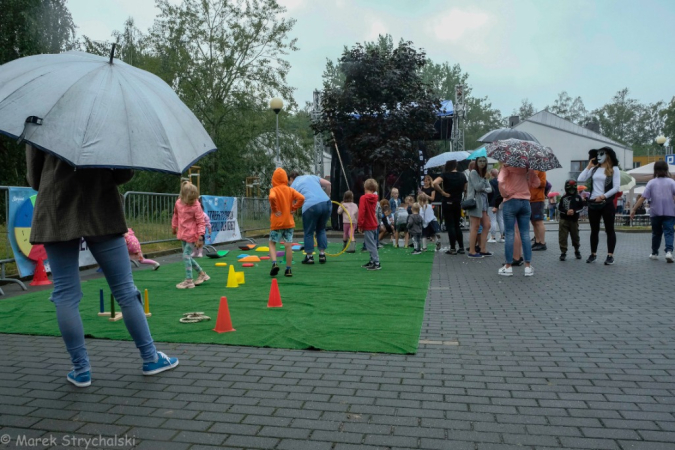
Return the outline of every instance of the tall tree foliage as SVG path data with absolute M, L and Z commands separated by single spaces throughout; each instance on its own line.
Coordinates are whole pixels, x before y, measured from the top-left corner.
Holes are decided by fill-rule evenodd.
M 522 120 L 526 119 L 532 116 L 537 112 L 533 104 L 529 101 L 530 100 L 526 98 L 521 100 L 521 104 L 517 110 L 515 108 L 512 112 L 512 115 L 517 115 Z
M 565 119 L 577 124 L 582 125 L 586 123 L 588 117 L 588 113 L 581 97 L 572 98 L 566 91 L 563 91 L 558 94 L 558 98 L 554 102 L 553 106 L 547 106 L 545 109 Z
M 75 26 L 65 0 L 0 0 L 0 65 L 22 57 L 45 53 L 58 53 L 72 48 L 75 44 Z M 25 177 L 26 171 L 24 147 L 17 145 L 15 141 L 0 135 L 0 185 L 26 185 Z
M 166 0 L 157 0 L 160 13 L 151 31 L 151 40 L 154 53 L 161 58 L 158 74 L 168 82 L 202 121 L 219 150 L 200 161 L 205 182 L 210 192 L 240 193 L 245 175 L 250 175 L 250 168 L 243 163 L 241 153 L 249 142 L 264 131 L 272 131 L 273 113 L 267 109 L 267 102 L 275 95 L 281 96 L 291 108 L 295 106 L 293 91 L 286 79 L 290 65 L 283 57 L 296 49 L 296 41 L 288 36 L 296 21 L 282 17 L 285 9 L 274 0 L 185 0 L 176 7 Z
M 357 44 L 350 49 L 346 49 L 338 61 L 338 68 L 344 78 L 344 85 L 325 83 L 322 99 L 322 113 L 319 121 L 313 124 L 314 132 L 340 135 L 349 147 L 353 167 L 370 168 L 382 185 L 386 175 L 393 171 L 399 172 L 417 165 L 414 142 L 430 139 L 434 133 L 434 124 L 440 103 L 437 97 L 423 80 L 419 72 L 427 62 L 424 52 L 414 48 L 411 42 L 402 41 L 394 49 L 390 37 L 381 37 L 377 43 Z

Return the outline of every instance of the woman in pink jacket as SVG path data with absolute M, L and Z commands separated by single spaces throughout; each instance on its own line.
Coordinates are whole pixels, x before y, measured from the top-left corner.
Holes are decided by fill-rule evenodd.
M 205 226 L 204 213 L 198 200 L 199 193 L 196 187 L 188 181 L 183 181 L 181 188 L 179 199 L 176 201 L 172 220 L 172 232 L 176 234 L 178 239 L 182 241 L 183 259 L 185 266 L 186 277 L 184 281 L 176 285 L 177 289 L 189 289 L 201 284 L 210 278 L 192 257 L 192 252 L 195 247 L 200 248 L 200 238 L 205 232 Z M 198 278 L 193 281 L 193 268 L 199 272 Z
M 512 167 L 504 164 L 498 176 L 499 191 L 504 200 L 502 206 L 505 231 L 505 265 L 499 269 L 498 274 L 504 276 L 513 276 L 512 266 L 514 249 L 515 227 L 517 221 L 523 248 L 523 254 L 525 265 L 525 276 L 533 276 L 534 270 L 530 264 L 532 253 L 529 231 L 529 222 L 531 213 L 530 206 L 530 187 L 538 187 L 540 183 L 539 177 L 529 169 Z

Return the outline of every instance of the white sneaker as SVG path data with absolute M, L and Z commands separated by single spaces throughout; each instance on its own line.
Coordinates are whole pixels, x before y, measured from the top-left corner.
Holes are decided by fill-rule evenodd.
M 493 238 L 490 238 L 487 242 L 488 243 L 494 243 L 498 242 Z
M 658 259 L 658 255 L 656 254 L 650 254 L 649 258 L 653 260 L 657 260 Z
M 534 270 L 532 266 L 528 267 L 525 267 L 524 272 L 524 276 L 528 277 L 534 275 Z
M 505 276 L 513 276 L 513 271 L 512 267 L 507 268 L 506 266 L 502 266 L 498 271 L 498 275 Z
M 665 256 L 667 262 L 669 263 L 673 263 L 674 261 L 673 257 L 672 252 L 667 252 Z
M 504 238 L 500 238 L 499 241 L 499 243 L 505 243 L 505 239 Z

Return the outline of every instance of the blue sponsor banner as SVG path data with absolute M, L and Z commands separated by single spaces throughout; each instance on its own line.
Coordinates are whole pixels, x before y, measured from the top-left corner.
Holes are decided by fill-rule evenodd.
M 219 243 L 235 241 L 241 239 L 241 234 L 237 219 L 237 203 L 235 197 L 223 197 L 202 195 L 201 198 L 204 211 L 208 215 L 211 225 L 211 233 L 207 228 L 205 238 L 205 244 L 209 245 Z

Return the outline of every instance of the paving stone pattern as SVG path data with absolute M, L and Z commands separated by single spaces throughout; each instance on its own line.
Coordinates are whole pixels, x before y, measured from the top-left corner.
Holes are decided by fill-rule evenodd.
M 557 234 L 548 232 L 549 250 L 534 253 L 535 277 L 525 279 L 522 266 L 511 279 L 496 276 L 503 253 L 501 244 L 489 244 L 496 257 L 476 260 L 438 253 L 435 258 L 421 339 L 434 343 L 421 345 L 416 356 L 306 351 L 205 345 L 159 344 L 159 348 L 181 359 L 178 369 L 153 377 L 142 377 L 137 352 L 131 342 L 87 340 L 94 370 L 92 387 L 78 390 L 65 382 L 70 363 L 60 338 L 0 334 L 0 435 L 11 436 L 10 448 L 17 447 L 16 437 L 47 438 L 38 448 L 85 448 L 85 437 L 134 437 L 132 446 L 142 449 L 200 449 L 233 448 L 300 450 L 397 449 L 508 450 L 569 448 L 589 449 L 646 450 L 675 449 L 675 367 L 673 285 L 674 264 L 648 260 L 650 234 L 620 234 L 614 267 L 582 261 L 558 262 Z M 588 232 L 582 232 L 584 259 L 588 253 Z M 125 448 L 124 443 L 106 442 L 100 448 Z M 603 236 L 598 260 L 605 259 Z M 386 268 L 376 275 L 386 277 Z

